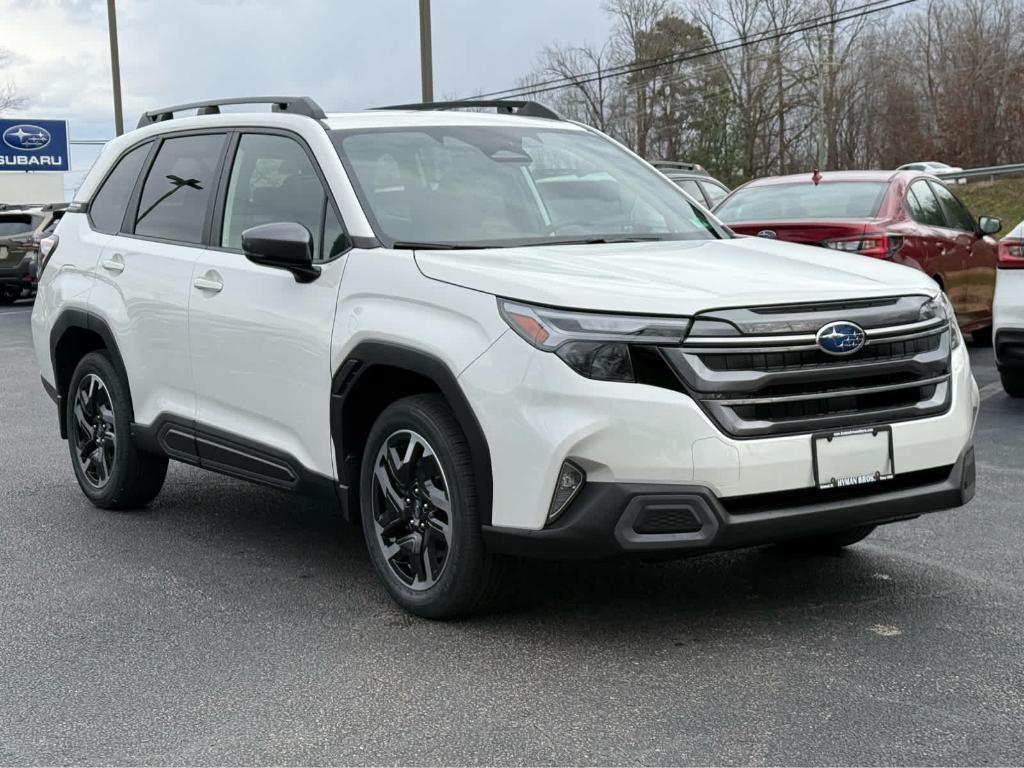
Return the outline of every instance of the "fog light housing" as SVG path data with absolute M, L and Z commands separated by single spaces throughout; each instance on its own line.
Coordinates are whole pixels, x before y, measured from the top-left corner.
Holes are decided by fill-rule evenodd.
M 549 509 L 547 520 L 548 524 L 554 521 L 568 506 L 578 494 L 585 483 L 585 472 L 573 462 L 566 460 L 562 465 L 557 478 L 554 492 Z

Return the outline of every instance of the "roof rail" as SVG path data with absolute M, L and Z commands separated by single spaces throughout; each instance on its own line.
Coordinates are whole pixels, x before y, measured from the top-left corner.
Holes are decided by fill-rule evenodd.
M 220 106 L 244 104 L 271 104 L 273 112 L 285 112 L 310 117 L 319 121 L 327 117 L 321 107 L 309 97 L 284 96 L 286 97 L 242 97 L 194 102 L 148 111 L 143 114 L 138 123 L 139 128 L 155 123 L 173 119 L 176 112 L 197 109 L 197 115 L 209 115 L 220 114 Z
M 650 160 L 650 164 L 656 168 L 661 169 L 673 169 L 689 171 L 701 172 L 705 171 L 704 167 L 700 164 L 682 161 L 654 160 Z
M 460 100 L 454 101 L 416 103 L 382 106 L 374 109 L 387 110 L 416 110 L 420 111 L 494 107 L 498 113 L 558 120 L 563 119 L 557 112 L 537 102 L 525 100 Z

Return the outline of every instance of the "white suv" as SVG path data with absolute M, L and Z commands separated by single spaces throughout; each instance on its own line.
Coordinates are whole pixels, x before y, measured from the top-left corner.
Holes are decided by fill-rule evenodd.
M 997 365 L 1005 392 L 1012 397 L 1024 397 L 1024 222 L 1022 222 L 999 243 L 997 280 L 993 308 L 994 342 Z
M 929 278 L 910 268 L 823 249 L 736 236 L 648 164 L 603 134 L 529 102 L 447 103 L 328 115 L 307 98 L 231 99 L 274 104 L 268 113 L 218 113 L 223 101 L 168 108 L 145 114 L 138 129 L 109 143 L 56 232 L 33 313 L 33 334 L 44 385 L 55 400 L 79 485 L 101 508 L 139 508 L 159 493 L 169 458 L 333 502 L 363 529 L 374 565 L 391 595 L 411 612 L 434 618 L 464 614 L 495 593 L 509 563 L 523 556 L 661 558 L 787 540 L 821 548 L 860 541 L 876 525 L 962 505 L 974 494 L 973 428 L 978 405 L 977 387 L 948 303 Z M 496 105 L 498 114 L 452 110 Z

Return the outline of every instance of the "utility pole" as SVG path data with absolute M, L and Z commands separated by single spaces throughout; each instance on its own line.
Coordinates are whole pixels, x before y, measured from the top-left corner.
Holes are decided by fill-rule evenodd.
M 430 0 L 420 0 L 419 5 L 420 39 L 421 67 L 421 89 L 422 101 L 426 103 L 433 102 L 432 51 L 431 34 L 431 23 Z
M 115 4 L 115 0 L 107 0 L 108 29 L 111 61 L 116 135 L 120 137 L 124 132 L 121 93 L 119 59 Z

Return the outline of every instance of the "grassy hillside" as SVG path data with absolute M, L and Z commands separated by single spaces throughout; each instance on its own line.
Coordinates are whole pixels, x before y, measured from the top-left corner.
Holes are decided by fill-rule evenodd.
M 965 185 L 952 185 L 957 194 L 967 205 L 976 217 L 984 215 L 999 217 L 1003 220 L 1004 230 L 995 237 L 1003 236 L 1024 219 L 1024 177 L 998 177 L 993 181 L 972 181 Z

